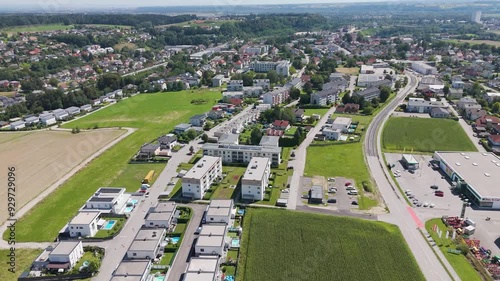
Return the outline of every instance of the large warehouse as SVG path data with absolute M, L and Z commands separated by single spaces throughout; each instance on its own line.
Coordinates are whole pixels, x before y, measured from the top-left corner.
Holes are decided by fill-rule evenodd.
M 467 195 L 474 204 L 480 208 L 489 209 L 500 209 L 500 158 L 492 153 L 470 152 L 463 153 L 455 152 L 435 152 L 433 158 L 437 161 L 439 161 L 439 165 L 443 172 L 450 177 L 452 181 L 457 183 L 457 187 L 461 188 L 462 192 Z

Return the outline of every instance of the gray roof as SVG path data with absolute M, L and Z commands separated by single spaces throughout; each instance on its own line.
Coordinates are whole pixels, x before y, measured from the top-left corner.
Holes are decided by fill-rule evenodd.
M 123 260 L 118 266 L 114 273 L 112 274 L 115 276 L 143 276 L 147 270 L 150 264 L 150 261 L 146 260 L 139 260 L 131 261 Z
M 223 236 L 199 236 L 199 237 L 196 243 L 196 246 L 203 247 L 215 247 L 219 246 L 222 247 L 224 243 L 225 239 L 225 237 Z
M 73 224 L 88 225 L 99 217 L 100 213 L 101 212 L 79 212 L 69 223 L 69 224 Z
M 143 145 L 140 150 L 142 152 L 152 152 L 159 148 L 161 146 L 158 144 L 149 143 L 144 145 Z
M 209 235 L 216 236 L 223 236 L 225 235 L 227 230 L 227 226 L 225 225 L 214 225 L 204 224 L 202 227 L 202 228 L 199 235 L 202 236 L 211 236 Z
M 459 175 L 482 197 L 491 197 L 500 198 L 500 188 L 498 188 L 498 184 L 500 181 L 500 158 L 492 153 L 472 152 L 459 153 L 457 152 L 436 152 L 445 162 L 450 169 L 454 170 Z
M 173 215 L 173 212 L 164 212 L 160 213 L 156 212 L 152 212 L 147 215 L 146 220 L 157 221 L 170 221 Z
M 210 207 L 207 212 L 206 215 L 209 216 L 225 216 L 229 217 L 231 214 L 231 208 L 223 207 Z
M 311 191 L 311 198 L 314 199 L 323 199 L 323 188 L 319 186 L 312 186 Z
M 18 120 L 20 121 L 16 121 L 9 124 L 13 127 L 21 125 L 24 125 L 25 123 L 26 122 L 22 120 Z
M 355 94 L 353 95 L 364 97 L 369 96 L 375 94 L 379 94 L 380 92 L 380 90 L 379 89 L 375 87 L 371 87 L 361 91 L 353 93 Z
M 131 244 L 128 250 L 129 251 L 154 251 L 156 248 L 159 242 L 158 240 L 146 240 L 142 241 L 138 240 L 134 240 Z
M 205 114 L 206 113 L 202 114 L 195 115 L 189 118 L 192 119 L 204 119 L 208 116 Z
M 218 143 L 225 144 L 233 144 L 238 143 L 239 138 L 239 134 L 234 134 L 226 133 L 228 134 L 223 134 L 219 137 L 218 142 Z
M 376 87 L 377 88 L 381 86 L 390 86 L 392 85 L 392 81 L 388 79 L 384 79 L 377 81 L 373 82 L 368 85 L 368 88 Z
M 156 205 L 155 210 L 155 212 L 159 213 L 166 212 L 171 212 L 175 211 L 176 207 L 176 206 L 175 202 L 160 202 Z
M 240 151 L 244 150 L 253 151 L 258 151 L 268 153 L 280 153 L 282 148 L 278 147 L 263 146 L 243 145 L 236 145 L 216 144 L 212 144 L 208 143 L 203 145 L 202 148 L 204 150 L 212 149 L 217 150 L 225 150 Z
M 167 144 L 171 143 L 175 141 L 177 141 L 177 136 L 173 134 L 168 134 L 159 138 L 158 141 L 163 144 Z
M 39 120 L 39 117 L 33 116 L 31 117 L 29 117 L 24 120 L 27 122 L 34 122 Z
M 263 136 L 259 144 L 260 146 L 269 147 L 279 147 L 279 138 L 281 137 L 275 136 Z
M 447 110 L 443 108 L 437 107 L 435 107 L 431 109 L 431 114 L 440 114 L 438 113 L 445 114 L 449 114 L 448 110 Z
M 217 162 L 221 161 L 220 157 L 207 156 L 205 155 L 184 175 L 183 180 L 186 179 L 201 179 Z
M 55 248 L 51 251 L 50 255 L 67 255 L 71 254 L 76 247 L 82 242 L 80 241 L 61 241 L 63 242 L 59 242 Z
M 214 207 L 220 207 L 229 208 L 233 206 L 233 201 L 230 199 L 212 199 L 210 202 L 209 207 L 213 208 Z
M 163 239 L 163 234 L 167 231 L 164 229 L 140 229 L 137 233 L 134 239 L 134 241 L 144 241 L 148 240 L 157 241 Z
M 179 125 L 175 126 L 175 129 L 182 129 L 180 130 L 185 129 L 189 128 L 193 125 L 185 123 L 180 123 L 182 124 L 177 124 Z
M 251 161 L 250 161 L 246 170 L 241 180 L 245 180 L 258 181 L 263 179 L 267 168 L 270 163 L 270 159 L 266 157 L 252 157 Z
M 183 281 L 213 281 L 215 277 L 215 273 L 205 272 L 207 273 L 190 272 L 184 274 L 184 278 Z
M 216 257 L 212 257 L 210 258 L 192 258 L 190 261 L 188 268 L 186 272 L 191 272 L 204 273 L 208 272 L 210 273 L 214 273 L 218 271 L 218 258 Z

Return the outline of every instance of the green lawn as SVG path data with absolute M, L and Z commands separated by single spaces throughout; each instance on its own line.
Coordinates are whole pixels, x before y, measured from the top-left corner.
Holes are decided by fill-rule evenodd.
M 440 218 L 428 220 L 425 224 L 426 230 L 430 233 L 433 239 L 439 247 L 443 254 L 454 269 L 458 275 L 462 280 L 473 281 L 480 281 L 482 280 L 477 272 L 469 262 L 465 256 L 461 254 L 455 254 L 446 252 L 450 248 L 455 249 L 454 244 L 451 239 L 438 238 L 437 234 L 432 230 L 433 226 L 436 224 L 443 232 L 446 231 L 446 227 Z
M 362 146 L 362 142 L 354 142 L 352 143 L 324 146 L 309 146 L 307 149 L 307 155 L 304 176 L 312 176 L 317 175 L 327 177 L 334 177 L 339 176 L 351 179 L 354 179 L 356 187 L 361 188 L 362 181 L 371 181 L 369 172 L 363 156 Z M 368 198 L 365 198 L 359 201 L 360 207 L 362 209 L 368 209 L 376 204 L 375 200 Z
M 170 265 L 173 259 L 174 258 L 176 253 L 174 252 L 165 252 L 162 257 L 159 263 L 161 265 Z
M 115 234 L 123 228 L 126 222 L 126 219 L 124 218 L 109 218 L 105 216 L 102 216 L 102 218 L 108 221 L 115 220 L 116 222 L 112 229 L 107 230 L 103 229 L 99 230 L 94 237 L 97 238 L 105 238 L 110 237 Z
M 136 176 L 126 175 L 132 183 L 124 183 L 118 179 L 123 172 L 130 168 L 128 162 L 143 144 L 171 131 L 176 124 L 188 121 L 190 116 L 208 111 L 220 96 L 220 92 L 200 90 L 169 93 L 142 94 L 125 100 L 73 122 L 68 123 L 62 127 L 69 128 L 77 127 L 84 128 L 91 128 L 95 125 L 102 127 L 134 127 L 139 129 L 93 161 L 31 210 L 17 222 L 17 240 L 21 242 L 34 241 L 51 241 L 56 237 L 58 232 L 98 188 L 116 183 L 122 186 L 132 186 L 136 184 L 136 179 L 145 176 L 144 171 L 140 170 Z M 191 105 L 191 99 L 204 99 L 208 101 L 201 105 Z
M 284 135 L 286 136 L 293 137 L 296 131 L 297 131 L 297 127 L 293 126 L 288 130 L 286 131 Z
M 383 148 L 387 151 L 412 151 L 430 153 L 437 151 L 477 151 L 475 147 L 469 138 L 463 130 L 457 121 L 446 119 L 424 118 L 393 117 L 389 119 L 383 129 L 382 142 Z
M 68 30 L 74 27 L 72 26 L 74 25 L 54 24 L 49 24 L 45 25 L 31 25 L 12 27 L 1 29 L 0 30 L 1 32 L 5 32 L 9 34 L 17 33 L 22 32 L 38 32 L 49 31 L 64 30 Z
M 244 227 L 237 274 L 237 280 L 251 281 L 272 280 L 327 280 L 331 281 L 358 280 L 384 281 L 397 280 L 425 280 L 416 262 L 408 248 L 397 226 L 385 223 L 368 221 L 358 219 L 270 209 L 249 209 L 245 216 Z
M 16 249 L 15 253 L 16 257 L 15 266 L 15 272 L 13 273 L 7 270 L 11 267 L 8 263 L 10 260 L 8 256 L 11 252 L 9 250 L 5 250 L 1 249 L 0 252 L 0 262 L 1 266 L 0 275 L 0 280 L 5 281 L 17 281 L 19 276 L 23 271 L 28 270 L 31 264 L 36 257 L 41 254 L 43 250 L 39 249 Z
M 327 113 L 330 108 L 316 108 L 314 109 L 304 109 L 304 115 L 307 116 L 312 116 L 314 114 L 318 114 L 322 117 L 321 118 Z
M 79 269 L 83 264 L 86 261 L 90 262 L 94 261 L 96 264 L 101 265 L 101 262 L 102 258 L 100 254 L 95 255 L 94 252 L 90 251 L 85 251 L 83 257 L 81 258 L 80 259 L 69 273 L 73 274 L 77 274 L 79 273 Z
M 150 170 L 154 170 L 155 172 L 153 179 L 149 184 L 152 185 L 156 179 L 166 166 L 166 163 L 148 163 L 146 164 L 127 164 L 118 176 L 111 182 L 110 186 L 117 187 L 125 187 L 127 190 L 127 192 L 133 192 L 137 191 L 140 187 L 142 181 L 147 174 Z
M 239 193 L 236 191 L 240 190 L 239 186 L 236 188 L 231 188 L 230 185 L 237 186 L 240 179 L 246 171 L 246 167 L 241 167 L 223 166 L 223 173 L 227 173 L 226 177 L 224 178 L 218 186 L 214 187 L 214 191 L 211 198 L 214 199 L 230 199 L 235 197 Z

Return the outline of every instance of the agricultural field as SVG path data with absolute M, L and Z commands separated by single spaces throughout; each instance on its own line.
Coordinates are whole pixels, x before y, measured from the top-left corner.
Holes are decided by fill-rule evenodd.
M 370 280 L 374 281 L 407 280 L 425 280 L 416 262 L 408 248 L 397 226 L 379 222 L 366 221 L 358 219 L 270 209 L 249 209 L 245 216 L 243 229 L 248 229 L 243 234 L 236 280 L 240 281 L 283 280 Z
M 200 90 L 190 90 L 181 92 L 169 93 L 141 94 L 125 100 L 70 123 L 66 123 L 63 127 L 69 128 L 118 127 L 131 127 L 138 128 L 138 130 L 108 150 L 100 157 L 91 162 L 88 166 L 76 174 L 49 197 L 35 207 L 17 222 L 17 238 L 18 242 L 31 241 L 52 241 L 57 233 L 78 210 L 88 197 L 100 187 L 109 186 L 114 182 L 123 185 L 118 179 L 128 168 L 128 162 L 138 150 L 142 144 L 152 141 L 163 134 L 170 132 L 178 123 L 185 122 L 193 115 L 208 111 L 215 102 L 221 96 L 220 91 Z M 128 178 L 144 177 L 144 171 L 139 171 L 137 176 L 126 175 Z M 205 101 L 201 104 L 195 105 L 190 102 L 194 99 L 201 99 Z
M 0 92 L 0 96 L 11 97 L 12 97 L 17 93 L 13 91 L 11 92 Z
M 435 224 L 441 231 L 445 232 L 447 228 L 446 227 L 440 218 L 428 220 L 425 224 L 426 230 L 430 233 L 433 239 L 436 243 L 441 251 L 448 261 L 452 266 L 457 274 L 462 280 L 473 281 L 480 281 L 482 280 L 477 272 L 473 267 L 467 260 L 465 256 L 461 254 L 448 253 L 448 249 L 455 249 L 454 245 L 451 239 L 439 238 L 436 233 L 432 229 Z
M 472 45 L 484 44 L 491 45 L 496 47 L 500 47 L 500 41 L 486 40 L 458 40 L 455 39 L 451 40 L 447 40 L 457 43 L 468 43 Z
M 55 24 L 49 24 L 45 25 L 32 25 L 22 26 L 12 27 L 1 29 L 0 28 L 0 32 L 4 32 L 10 35 L 15 33 L 26 32 L 40 32 L 49 31 L 64 30 L 68 30 L 73 28 L 73 25 Z
M 339 67 L 335 69 L 336 71 L 337 72 L 352 75 L 358 75 L 360 70 L 360 68 L 356 67 L 349 67 L 351 68 L 343 67 Z
M 124 133 L 124 130 L 97 130 L 75 134 L 65 131 L 44 131 L 22 132 L 6 132 L 0 134 L 0 156 L 2 154 L 1 169 L 6 171 L 8 166 L 16 166 L 17 174 L 16 182 L 17 188 L 15 194 L 17 200 L 16 204 L 18 209 L 37 196 L 43 191 L 101 148 Z M 7 189 L 0 189 L 0 198 L 7 198 Z M 7 182 L 7 174 L 3 172 L 0 176 L 0 181 Z M 3 211 L 0 215 L 1 222 L 7 219 L 7 213 Z M 5 209 L 7 202 L 2 200 L 0 207 Z
M 8 254 L 10 254 L 10 250 L 0 250 L 0 263 L 2 266 L 2 270 L 0 270 L 0 280 L 5 281 L 17 281 L 21 273 L 25 270 L 29 269 L 30 265 L 35 258 L 42 253 L 42 249 L 19 249 L 21 248 L 15 250 L 16 258 L 16 262 L 15 273 L 10 273 L 12 272 L 6 270 L 10 267 L 6 264 L 9 260 Z
M 395 152 L 406 151 L 411 151 L 427 153 L 432 153 L 435 151 L 477 151 L 475 147 L 458 122 L 450 119 L 420 118 L 394 117 L 389 119 L 383 129 L 382 140 L 383 148 L 387 151 Z
M 120 43 L 113 46 L 114 49 L 117 50 L 121 50 L 125 47 L 126 47 L 130 50 L 135 50 L 137 47 L 137 45 L 133 43 L 127 42 L 122 42 L 124 43 Z

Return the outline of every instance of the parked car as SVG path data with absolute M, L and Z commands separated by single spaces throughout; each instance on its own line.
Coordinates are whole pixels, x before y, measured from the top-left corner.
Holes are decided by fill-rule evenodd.
M 435 189 L 436 190 L 440 188 L 436 185 L 431 185 L 430 187 L 431 189 Z
M 333 188 L 329 188 L 328 191 L 328 193 L 336 193 L 337 192 L 337 188 L 331 187 Z
M 350 195 L 358 195 L 358 191 L 356 190 L 350 190 L 350 192 L 349 190 L 347 194 Z
M 347 186 L 351 186 L 353 184 L 350 182 L 346 182 L 345 184 L 346 188 Z
M 445 192 L 441 191 L 437 190 L 439 191 L 435 191 L 435 196 L 440 197 L 444 197 L 444 193 Z
M 149 197 L 149 194 L 151 193 L 147 192 L 145 193 L 145 197 Z
M 327 202 L 330 203 L 335 203 L 338 201 L 335 199 L 328 199 Z
M 429 203 L 425 202 L 424 202 L 422 206 L 424 207 L 428 207 L 429 205 Z
M 195 230 L 194 234 L 199 234 L 201 232 L 202 228 L 203 227 L 199 227 Z
M 429 208 L 434 208 L 435 206 L 435 204 L 431 203 L 429 206 Z
M 358 203 L 357 201 L 352 201 L 351 203 L 352 205 L 356 205 L 357 207 Z

